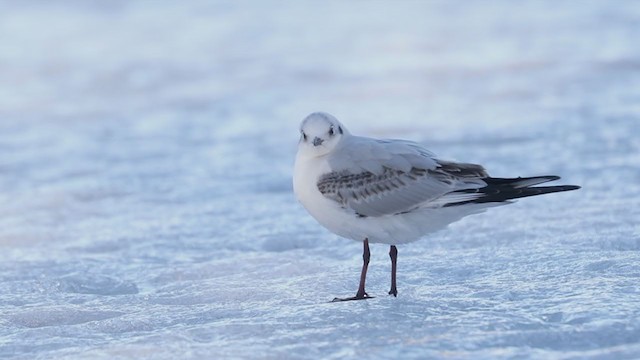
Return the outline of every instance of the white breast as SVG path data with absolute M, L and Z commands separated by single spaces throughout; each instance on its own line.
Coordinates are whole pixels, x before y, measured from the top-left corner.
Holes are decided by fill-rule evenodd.
M 317 182 L 321 175 L 331 171 L 328 163 L 323 157 L 313 158 L 304 158 L 298 155 L 295 163 L 293 181 L 294 192 L 298 200 L 313 217 L 322 225 L 334 233 L 340 236 L 357 240 L 361 240 L 365 239 L 361 235 L 350 230 L 355 230 L 353 225 L 356 219 L 355 214 L 350 213 L 339 205 L 340 204 L 322 195 L 317 186 Z

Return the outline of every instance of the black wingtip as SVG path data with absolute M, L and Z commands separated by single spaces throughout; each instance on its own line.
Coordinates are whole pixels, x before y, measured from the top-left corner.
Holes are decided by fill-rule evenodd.
M 544 175 L 542 176 L 527 177 L 507 178 L 498 178 L 488 177 L 481 179 L 484 181 L 490 186 L 506 186 L 514 188 L 523 188 L 541 184 L 543 183 L 555 181 L 561 179 L 561 176 L 551 175 Z
M 579 189 L 582 187 L 575 185 L 560 185 L 558 186 L 547 186 L 529 187 L 517 189 L 499 188 L 485 188 L 481 189 L 486 195 L 474 201 L 479 203 L 486 202 L 498 202 L 527 197 L 548 194 L 552 193 L 570 191 Z
M 484 180 L 488 182 L 488 186 L 478 189 L 461 190 L 456 192 L 463 193 L 481 193 L 481 196 L 473 200 L 449 204 L 444 206 L 452 206 L 476 203 L 503 202 L 521 198 L 560 192 L 576 190 L 581 188 L 581 186 L 575 185 L 541 186 L 519 187 L 513 187 L 512 184 L 525 180 L 536 180 L 547 179 L 547 177 L 536 177 L 536 178 L 502 179 L 491 178 Z

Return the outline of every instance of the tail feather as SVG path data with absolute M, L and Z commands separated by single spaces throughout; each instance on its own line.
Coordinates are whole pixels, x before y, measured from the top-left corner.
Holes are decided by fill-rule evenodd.
M 475 203 L 503 202 L 515 199 L 546 194 L 580 189 L 580 186 L 572 185 L 546 186 L 537 187 L 533 186 L 539 184 L 560 179 L 558 176 L 538 176 L 540 177 L 516 178 L 486 178 L 482 179 L 488 184 L 485 187 L 476 189 L 468 189 L 456 191 L 449 194 L 477 194 L 476 198 L 464 201 L 450 203 L 444 206 L 454 206 Z

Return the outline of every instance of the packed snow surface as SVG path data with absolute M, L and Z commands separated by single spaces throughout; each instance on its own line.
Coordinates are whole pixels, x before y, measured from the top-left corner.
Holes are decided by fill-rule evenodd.
M 296 358 L 321 359 L 366 358 L 640 358 L 640 3 L 632 1 L 392 1 L 388 2 L 174 1 L 33 1 L 0 1 L 0 358 L 33 359 L 72 358 Z M 373 300 L 329 304 L 331 298 L 356 294 L 363 245 L 328 233 L 307 214 L 292 195 L 291 175 L 300 119 L 319 109 L 334 114 L 356 134 L 416 140 L 444 158 L 484 164 L 493 176 L 561 175 L 561 183 L 582 185 L 582 190 L 530 198 L 465 219 L 421 241 L 399 247 L 398 298 L 388 297 L 390 263 L 387 246 L 373 244 L 367 289 Z

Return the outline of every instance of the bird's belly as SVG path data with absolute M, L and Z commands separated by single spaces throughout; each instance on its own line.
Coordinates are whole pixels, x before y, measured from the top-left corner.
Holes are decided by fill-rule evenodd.
M 391 215 L 376 217 L 366 217 L 358 216 L 354 211 L 343 208 L 339 203 L 325 197 L 315 188 L 305 186 L 310 182 L 303 182 L 294 187 L 298 200 L 314 219 L 327 229 L 339 236 L 359 241 L 366 239 L 373 243 L 399 244 L 417 240 L 422 234 L 418 233 L 415 228 L 405 223 L 403 217 L 396 215 Z

